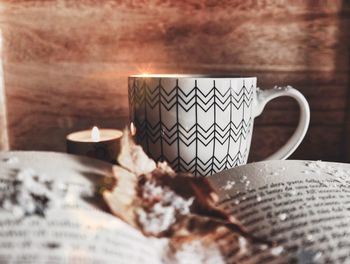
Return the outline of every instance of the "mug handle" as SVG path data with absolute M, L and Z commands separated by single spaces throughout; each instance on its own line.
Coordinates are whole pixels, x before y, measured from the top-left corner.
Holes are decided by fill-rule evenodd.
M 294 98 L 297 102 L 299 106 L 300 110 L 299 122 L 297 127 L 295 131 L 289 140 L 278 150 L 273 154 L 266 158 L 265 160 L 283 160 L 289 157 L 296 149 L 300 144 L 304 137 L 307 131 L 309 125 L 310 119 L 310 109 L 307 101 L 303 95 L 299 91 L 295 89 L 290 86 L 284 87 L 275 87 L 272 89 L 265 90 L 261 90 L 257 87 L 257 98 L 254 109 L 255 110 L 254 117 L 259 116 L 262 112 L 266 104 L 270 101 L 278 97 L 284 96 L 288 96 Z

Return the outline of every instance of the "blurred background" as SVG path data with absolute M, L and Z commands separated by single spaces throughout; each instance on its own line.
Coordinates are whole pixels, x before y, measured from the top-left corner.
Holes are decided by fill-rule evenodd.
M 123 128 L 128 120 L 127 75 L 137 73 L 227 73 L 258 76 L 258 87 L 265 89 L 278 85 L 292 85 L 305 95 L 311 107 L 311 124 L 306 137 L 292 158 L 301 159 L 340 161 L 350 161 L 350 110 L 349 85 L 350 15 L 350 0 L 267 0 L 255 1 L 221 0 L 184 1 L 176 0 L 114 0 L 0 0 L 0 42 L 1 46 L 0 113 L 0 149 L 48 150 L 65 151 L 65 136 L 70 132 L 94 126 Z M 276 100 L 269 104 L 263 115 L 256 119 L 250 160 L 259 160 L 269 155 L 281 146 L 293 132 L 298 120 L 298 107 L 290 98 Z

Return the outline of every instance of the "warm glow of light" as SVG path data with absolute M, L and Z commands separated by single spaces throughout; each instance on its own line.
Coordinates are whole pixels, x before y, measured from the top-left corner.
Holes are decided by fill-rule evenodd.
M 91 138 L 94 142 L 98 142 L 100 139 L 100 134 L 99 130 L 97 126 L 94 126 L 92 129 L 91 134 Z
M 150 73 L 154 71 L 154 68 L 151 63 L 146 63 L 148 64 L 144 64 L 136 66 L 136 72 L 141 75 L 146 76 Z
M 151 74 L 145 73 L 141 73 L 140 76 L 145 77 L 147 77 Z

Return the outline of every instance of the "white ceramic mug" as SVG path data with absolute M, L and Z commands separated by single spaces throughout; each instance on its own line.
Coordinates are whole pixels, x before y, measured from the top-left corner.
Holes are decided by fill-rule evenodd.
M 285 159 L 291 155 L 302 141 L 309 125 L 310 113 L 308 104 L 304 96 L 298 91 L 290 87 L 261 90 L 256 88 L 257 77 L 216 76 L 193 75 L 135 75 L 129 77 L 129 104 L 131 121 L 136 129 L 136 135 L 137 141 L 154 160 L 166 160 L 176 171 L 187 171 L 197 175 L 207 176 L 239 165 L 246 164 L 250 147 L 253 129 L 254 118 L 261 114 L 267 102 L 277 97 L 284 96 L 290 96 L 298 102 L 300 109 L 300 120 L 295 132 L 285 145 L 267 159 Z

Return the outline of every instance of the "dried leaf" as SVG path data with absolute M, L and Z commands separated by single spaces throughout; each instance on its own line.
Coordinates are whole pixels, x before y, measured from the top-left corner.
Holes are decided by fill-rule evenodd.
M 126 222 L 130 224 L 135 227 L 137 227 L 136 220 L 135 222 L 134 200 L 137 195 L 135 187 L 137 184 L 137 179 L 136 175 L 118 166 L 114 166 L 114 175 L 117 175 L 116 187 L 111 191 L 105 190 L 102 195 L 105 201 L 108 205 L 113 214 L 114 214 Z
M 156 163 L 145 154 L 141 146 L 136 145 L 132 139 L 128 129 L 125 129 L 123 136 L 121 140 L 121 150 L 117 160 L 120 165 L 126 169 L 137 175 L 148 173 L 152 171 L 156 168 Z
M 159 163 L 156 165 L 143 151 L 141 147 L 136 145 L 127 133 L 122 140 L 122 151 L 117 161 L 125 168 L 117 167 L 115 173 L 117 181 L 115 188 L 111 191 L 107 191 L 102 195 L 114 214 L 133 226 L 139 228 L 146 236 L 167 237 L 180 240 L 189 240 L 210 234 L 221 228 L 227 229 L 233 232 L 243 236 L 254 242 L 263 243 L 269 243 L 261 239 L 256 238 L 245 231 L 234 217 L 217 207 L 218 197 L 207 178 L 201 177 L 195 177 L 186 173 L 176 173 L 165 163 Z

